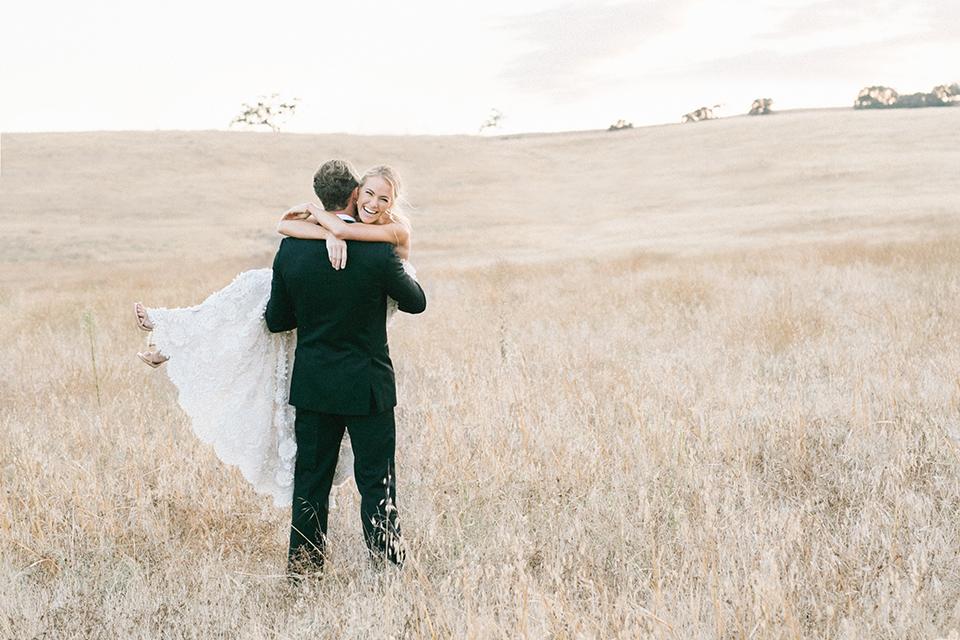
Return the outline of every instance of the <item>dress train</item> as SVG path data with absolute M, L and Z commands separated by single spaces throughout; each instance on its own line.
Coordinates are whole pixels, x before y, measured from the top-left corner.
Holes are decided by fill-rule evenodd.
M 195 433 L 204 443 L 212 445 L 218 458 L 225 463 L 237 466 L 258 493 L 271 495 L 277 508 L 291 505 L 297 446 L 294 427 L 295 409 L 287 403 L 296 342 L 296 331 L 274 334 L 267 329 L 263 315 L 270 294 L 272 275 L 271 268 L 243 272 L 229 285 L 213 294 L 200 304 L 189 308 L 149 308 L 147 314 L 154 327 L 153 338 L 160 353 L 169 358 L 166 366 L 169 377 L 179 392 L 178 402 L 190 418 Z M 349 435 L 344 434 L 334 486 L 342 484 L 352 476 L 353 456 Z

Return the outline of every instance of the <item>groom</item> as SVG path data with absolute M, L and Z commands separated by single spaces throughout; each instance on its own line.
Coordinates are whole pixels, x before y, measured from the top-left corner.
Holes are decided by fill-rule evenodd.
M 348 241 L 350 259 L 347 267 L 337 270 L 332 267 L 323 242 L 287 237 L 282 241 L 274 262 L 271 295 L 264 314 L 267 326 L 274 333 L 297 328 L 297 342 L 289 402 L 296 407 L 295 427 L 298 450 L 294 483 L 292 523 L 288 561 L 289 574 L 296 575 L 323 568 L 329 497 L 344 429 L 349 432 L 355 457 L 355 479 L 361 495 L 360 513 L 365 541 L 374 560 L 402 564 L 403 556 L 397 510 L 394 467 L 396 391 L 394 373 L 388 351 L 386 328 L 386 296 L 396 299 L 402 311 L 419 314 L 427 304 L 422 289 L 404 270 L 392 244 Z M 349 162 L 333 159 L 321 166 L 315 177 L 315 189 L 326 211 L 351 214 L 357 197 L 358 175 Z

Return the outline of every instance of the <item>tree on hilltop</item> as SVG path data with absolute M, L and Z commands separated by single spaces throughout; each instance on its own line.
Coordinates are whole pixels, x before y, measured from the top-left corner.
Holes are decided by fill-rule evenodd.
M 932 92 L 939 100 L 945 104 L 955 104 L 960 102 L 960 84 L 956 83 L 952 83 L 949 85 L 939 85 L 933 88 Z
M 772 113 L 772 109 L 771 107 L 774 101 L 769 98 L 759 98 L 754 100 L 748 115 L 766 115 Z
M 901 95 L 893 88 L 882 86 L 866 87 L 860 91 L 854 104 L 854 108 L 860 109 L 869 108 L 914 108 L 951 106 L 960 104 L 960 85 L 954 83 L 947 85 L 938 85 L 929 93 L 918 92 L 913 94 Z
M 898 92 L 893 88 L 879 85 L 864 88 L 860 90 L 853 106 L 858 109 L 867 108 L 880 108 L 889 107 L 896 103 L 899 97 Z
M 715 118 L 714 109 L 718 109 L 722 106 L 718 104 L 711 107 L 702 107 L 692 112 L 686 114 L 682 116 L 682 122 L 695 122 Z
M 250 127 L 267 126 L 273 131 L 278 131 L 295 113 L 296 109 L 300 102 L 300 98 L 294 98 L 289 101 L 283 101 L 278 93 L 270 96 L 258 96 L 258 102 L 254 105 L 246 103 L 242 105 L 242 111 L 230 123 L 230 127 L 241 125 Z
M 900 108 L 917 108 L 933 106 L 943 106 L 942 101 L 933 94 L 929 94 L 918 92 L 917 93 L 905 95 L 900 95 L 892 106 Z
M 500 110 L 493 108 L 486 121 L 482 123 L 477 133 L 481 133 L 488 128 L 500 128 L 500 121 L 504 118 L 504 114 Z

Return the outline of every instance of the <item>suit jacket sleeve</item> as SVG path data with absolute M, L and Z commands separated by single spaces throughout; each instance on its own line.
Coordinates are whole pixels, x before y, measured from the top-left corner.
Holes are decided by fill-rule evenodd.
M 423 291 L 419 284 L 404 271 L 403 266 L 394 249 L 389 246 L 388 268 L 383 271 L 387 274 L 386 285 L 387 294 L 398 303 L 398 310 L 412 314 L 422 313 L 426 307 L 426 299 Z
M 275 258 L 272 273 L 271 294 L 266 306 L 264 316 L 268 329 L 274 333 L 292 330 L 297 327 L 297 321 L 294 309 L 293 301 L 285 285 L 280 268 L 281 256 L 284 248 L 282 243 Z

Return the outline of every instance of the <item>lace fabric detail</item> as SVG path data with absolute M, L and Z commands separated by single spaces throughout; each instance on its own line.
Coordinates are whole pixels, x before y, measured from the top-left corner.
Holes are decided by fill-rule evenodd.
M 179 404 L 191 419 L 193 429 L 202 442 L 212 445 L 220 461 L 237 467 L 258 493 L 272 496 L 277 508 L 291 505 L 297 447 L 294 428 L 295 408 L 288 404 L 290 380 L 296 345 L 296 331 L 274 334 L 267 329 L 263 314 L 270 295 L 272 272 L 269 268 L 243 272 L 228 286 L 214 293 L 198 306 L 173 309 L 159 308 L 146 310 L 154 326 L 153 337 L 160 352 L 170 359 L 165 365 L 170 379 L 179 392 Z M 334 485 L 344 484 L 352 475 L 353 457 L 349 436 L 344 434 Z

